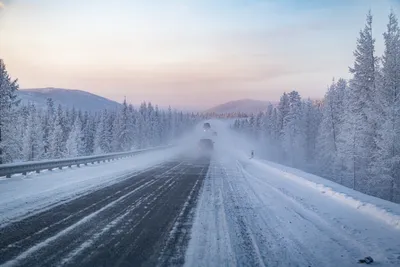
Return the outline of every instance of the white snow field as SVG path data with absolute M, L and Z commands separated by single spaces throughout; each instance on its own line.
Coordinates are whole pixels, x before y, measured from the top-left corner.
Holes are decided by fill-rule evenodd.
M 255 148 L 233 136 L 218 123 L 213 124 L 219 126 L 215 153 L 199 199 L 188 248 L 186 252 L 185 266 L 358 266 L 358 260 L 371 255 L 376 266 L 400 266 L 400 206 L 396 204 L 362 194 L 319 177 L 276 164 L 257 159 L 249 159 L 249 151 Z
M 4 178 L 0 179 L 0 227 L 15 221 L 42 211 L 59 204 L 89 193 L 97 189 L 119 182 L 124 179 L 128 178 L 130 174 L 152 168 L 176 156 L 182 152 L 182 147 L 174 147 L 160 150 L 146 152 L 127 158 L 115 161 L 85 166 L 80 167 L 66 168 L 62 170 L 44 171 L 38 174 L 32 173 L 26 176 L 20 175 L 16 175 L 11 178 Z

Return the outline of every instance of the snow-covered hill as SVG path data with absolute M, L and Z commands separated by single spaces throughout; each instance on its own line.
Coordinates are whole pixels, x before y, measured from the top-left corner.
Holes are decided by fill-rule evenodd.
M 39 88 L 37 89 L 23 89 L 18 91 L 19 96 L 23 104 L 26 104 L 30 102 L 35 104 L 40 107 L 45 107 L 47 98 L 52 98 L 56 106 L 60 104 L 64 107 L 72 108 L 73 107 L 85 111 L 97 111 L 105 109 L 112 109 L 117 108 L 120 104 L 116 102 L 100 96 L 87 92 L 79 90 L 75 90 L 55 88 Z
M 207 110 L 205 111 L 208 112 L 213 112 L 221 114 L 222 113 L 235 113 L 239 112 L 246 113 L 255 113 L 266 110 L 268 106 L 271 102 L 258 100 L 246 99 L 240 99 L 242 100 L 231 101 L 214 107 Z

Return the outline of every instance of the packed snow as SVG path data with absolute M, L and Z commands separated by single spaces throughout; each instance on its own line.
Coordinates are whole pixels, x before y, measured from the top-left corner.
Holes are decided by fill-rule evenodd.
M 250 141 L 241 140 L 229 132 L 223 124 L 213 123 L 218 126 L 219 138 L 216 142 L 216 150 L 198 204 L 185 261 L 186 266 L 355 266 L 358 260 L 370 255 L 380 266 L 400 266 L 400 234 L 399 221 L 400 209 L 399 205 L 363 194 L 319 177 L 294 169 L 259 159 L 250 159 L 250 151 L 255 148 Z

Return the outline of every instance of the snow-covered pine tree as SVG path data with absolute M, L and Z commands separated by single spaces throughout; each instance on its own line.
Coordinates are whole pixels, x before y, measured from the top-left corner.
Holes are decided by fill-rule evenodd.
M 25 130 L 23 141 L 23 148 L 22 152 L 24 160 L 29 161 L 35 160 L 39 160 L 44 158 L 44 147 L 43 136 L 42 117 L 39 112 L 36 108 L 34 104 L 30 104 L 28 108 L 29 112 L 29 118 L 28 116 L 27 126 Z
M 62 158 L 65 157 L 66 147 L 65 149 L 64 132 L 64 127 L 63 123 L 64 123 L 63 112 L 61 106 L 59 106 L 56 113 L 53 128 L 55 129 L 51 132 L 50 141 L 50 152 L 51 158 L 56 159 Z
M 90 116 L 88 112 L 85 112 L 83 116 L 83 121 L 84 121 L 83 125 L 84 145 L 84 155 L 88 156 L 94 154 L 94 143 L 96 127 L 96 118 L 97 114 L 94 114 Z
M 148 101 L 147 108 L 146 125 L 148 130 L 147 133 L 147 147 L 149 146 L 153 146 L 153 145 L 155 141 L 155 131 L 156 131 L 155 127 L 154 108 L 150 101 L 149 103 Z
M 385 42 L 385 47 L 384 54 L 382 58 L 382 83 L 379 91 L 378 98 L 382 115 L 380 122 L 378 133 L 375 137 L 377 147 L 370 170 L 374 178 L 372 182 L 375 195 L 393 201 L 400 202 L 400 106 L 400 31 L 397 18 L 392 10 L 389 16 L 389 21 L 387 25 L 387 31 L 383 34 Z
M 350 86 L 348 112 L 346 116 L 347 124 L 352 128 L 349 132 L 354 134 L 353 138 L 344 138 L 345 142 L 349 142 L 345 146 L 354 148 L 351 158 L 353 162 L 353 184 L 356 189 L 366 192 L 368 185 L 370 175 L 367 170 L 372 160 L 374 151 L 376 148 L 374 137 L 376 133 L 377 113 L 377 107 L 375 99 L 377 95 L 375 80 L 377 71 L 377 59 L 374 54 L 375 50 L 374 45 L 375 41 L 372 35 L 372 16 L 370 11 L 367 15 L 367 20 L 364 29 L 360 32 L 360 36 L 357 40 L 357 47 L 354 53 L 355 59 L 354 66 L 349 68 L 353 76 L 350 82 Z
M 264 113 L 262 112 L 258 112 L 258 113 L 255 117 L 255 121 L 253 127 L 253 129 L 255 140 L 260 141 L 261 141 L 262 134 L 261 134 L 263 127 L 264 129 L 263 123 L 264 123 L 263 119 L 264 117 Z
M 289 105 L 289 98 L 288 94 L 284 93 L 281 97 L 277 108 L 278 112 L 278 130 L 282 133 L 281 131 L 283 130 L 284 122 L 285 118 L 289 112 L 290 108 Z
M 326 94 L 323 101 L 321 122 L 318 131 L 318 135 L 316 143 L 317 145 L 317 158 L 316 163 L 318 168 L 318 172 L 324 176 L 342 184 L 341 163 L 339 155 L 340 140 L 339 136 L 343 126 L 344 112 L 344 102 L 345 92 L 347 85 L 346 81 L 343 79 L 339 79 L 337 83 L 333 81 Z
M 82 130 L 82 126 L 81 119 L 77 116 L 73 116 L 75 117 L 75 121 L 71 130 L 69 134 L 69 136 L 66 142 L 66 156 L 69 157 L 76 157 L 83 156 L 85 152 L 84 141 L 84 136 Z
M 266 147 L 270 147 L 270 146 L 272 139 L 272 133 L 274 130 L 274 126 L 272 120 L 273 114 L 273 110 L 274 108 L 272 104 L 269 104 L 265 113 L 263 117 L 262 131 L 264 140 L 263 142 L 265 143 Z
M 254 138 L 255 134 L 256 123 L 256 119 L 253 113 L 252 113 L 249 118 L 248 121 L 248 125 L 246 130 L 246 134 L 252 138 Z
M 175 121 L 173 112 L 171 107 L 169 105 L 168 112 L 167 120 L 168 122 L 167 129 L 166 129 L 168 136 L 169 134 L 168 139 L 171 140 L 173 139 L 175 135 L 174 131 L 175 127 Z
M 319 108 L 311 99 L 307 99 L 303 104 L 304 128 L 305 145 L 304 149 L 305 151 L 305 156 L 306 170 L 310 171 L 314 171 L 316 157 L 315 156 L 317 151 L 316 148 L 316 142 L 317 138 L 318 130 L 321 120 L 321 112 Z
M 50 138 L 52 135 L 53 130 L 54 132 L 54 125 L 55 111 L 53 99 L 49 98 L 46 101 L 46 110 L 43 121 L 42 125 L 43 129 L 43 134 L 44 154 L 44 158 L 51 158 L 50 147 Z
M 304 152 L 305 141 L 304 130 L 304 122 L 302 104 L 301 97 L 297 91 L 293 91 L 288 94 L 289 102 L 289 110 L 287 114 L 284 118 L 283 127 L 283 148 L 286 155 L 286 159 L 288 163 L 292 166 L 300 168 L 304 166 L 305 153 Z
M 116 138 L 118 143 L 118 147 L 114 147 L 115 151 L 127 151 L 131 149 L 132 143 L 131 141 L 132 137 L 131 133 L 129 131 L 129 115 L 128 106 L 125 98 L 122 105 L 122 109 L 117 113 L 117 117 L 115 121 L 118 122 L 115 124 L 116 128 Z
M 108 112 L 108 110 L 104 110 L 99 117 L 96 127 L 94 139 L 94 153 L 97 154 L 109 153 L 112 152 L 113 146 L 116 146 L 116 141 L 113 142 L 113 137 L 114 133 L 113 129 L 113 122 L 116 122 L 115 116 L 112 112 Z
M 153 146 L 157 146 L 161 145 L 162 141 L 163 129 L 162 119 L 162 115 L 158 107 L 158 105 L 156 105 L 154 110 L 153 121 L 153 127 L 154 131 L 153 136 L 154 139 Z
M 15 123 L 17 121 L 16 114 L 16 106 L 18 105 L 19 101 L 16 93 L 19 87 L 17 81 L 18 80 L 12 80 L 6 69 L 6 67 L 2 59 L 0 59 L 0 128 L 0 164 L 11 161 L 16 158 L 20 155 L 19 144 L 20 140 L 16 140 L 18 130 Z

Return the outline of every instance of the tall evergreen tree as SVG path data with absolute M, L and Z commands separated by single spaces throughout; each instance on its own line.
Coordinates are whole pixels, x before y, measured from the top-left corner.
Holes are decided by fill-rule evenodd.
M 18 157 L 19 153 L 18 144 L 19 140 L 14 139 L 17 133 L 16 125 L 12 122 L 16 122 L 16 112 L 15 108 L 19 102 L 16 93 L 19 87 L 17 81 L 12 79 L 8 73 L 5 65 L 2 59 L 0 59 L 0 127 L 0 164 L 6 162 L 10 162 L 13 158 Z
M 63 113 L 61 107 L 59 106 L 58 110 L 55 117 L 53 129 L 54 129 L 51 134 L 50 139 L 50 152 L 51 158 L 57 159 L 65 157 L 66 153 L 66 151 L 64 139 L 64 128 L 63 124 L 64 120 L 63 117 Z
M 287 114 L 284 118 L 283 131 L 283 148 L 286 154 L 286 158 L 289 164 L 296 167 L 300 167 L 304 166 L 304 157 L 305 159 L 304 150 L 305 139 L 304 132 L 304 125 L 302 104 L 300 95 L 297 91 L 293 91 L 288 94 L 289 102 L 289 110 Z
M 378 114 L 375 98 L 377 94 L 376 86 L 377 64 L 378 60 L 375 56 L 375 50 L 374 45 L 375 41 L 372 36 L 372 17 L 371 12 L 369 12 L 364 30 L 360 31 L 360 36 L 357 41 L 357 47 L 354 53 L 355 59 L 354 66 L 350 68 L 350 72 L 354 75 L 350 82 L 349 100 L 347 117 L 347 124 L 354 135 L 349 138 L 345 138 L 347 141 L 346 147 L 354 147 L 351 157 L 353 164 L 353 185 L 360 190 L 364 190 L 367 186 L 368 169 L 373 157 L 373 152 L 376 147 L 374 137 L 376 133 L 377 114 Z
M 42 118 L 36 108 L 32 103 L 29 107 L 29 115 L 27 123 L 25 130 L 23 141 L 23 152 L 22 152 L 24 160 L 29 161 L 42 159 L 44 156 L 43 130 L 41 122 Z
M 377 195 L 380 197 L 388 199 L 392 201 L 399 195 L 400 177 L 400 31 L 397 18 L 392 10 L 389 16 L 389 21 L 387 27 L 387 31 L 383 34 L 385 42 L 385 50 L 382 59 L 382 85 L 377 96 L 382 114 L 381 123 L 379 127 L 378 133 L 375 137 L 377 148 L 374 155 L 374 160 L 370 169 L 372 174 L 375 178 L 372 183 Z M 400 199 L 395 200 L 400 201 Z
M 83 156 L 85 152 L 84 142 L 84 138 L 82 130 L 82 126 L 81 119 L 77 116 L 75 116 L 75 121 L 71 130 L 69 134 L 69 136 L 66 142 L 66 155 L 69 157 L 74 157 Z

